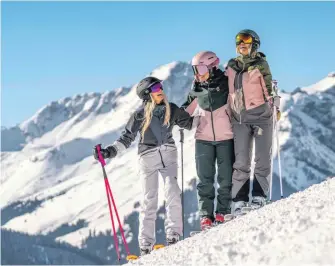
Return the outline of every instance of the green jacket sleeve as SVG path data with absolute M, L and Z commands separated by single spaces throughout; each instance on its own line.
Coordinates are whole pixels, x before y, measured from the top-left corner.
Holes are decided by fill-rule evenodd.
M 187 99 L 181 106 L 182 109 L 186 110 L 186 109 L 193 101 L 196 97 L 197 96 L 192 96 L 190 92 L 187 97 Z
M 182 128 L 190 130 L 192 129 L 193 119 L 188 112 L 186 112 L 183 108 L 179 108 L 176 104 L 172 103 L 169 104 L 172 106 L 170 107 L 174 109 L 174 113 L 175 113 L 173 122 L 181 128 Z
M 276 94 L 272 87 L 272 76 L 269 65 L 266 60 L 263 60 L 262 65 L 261 73 L 262 73 L 265 83 L 267 91 L 270 97 L 272 97 L 276 95 Z

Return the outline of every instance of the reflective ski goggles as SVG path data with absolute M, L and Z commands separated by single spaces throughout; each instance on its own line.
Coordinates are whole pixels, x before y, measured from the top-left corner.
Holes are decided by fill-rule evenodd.
M 208 67 L 205 65 L 193 65 L 192 68 L 193 72 L 195 76 L 202 76 L 208 73 L 209 71 Z
M 150 92 L 152 93 L 156 93 L 160 91 L 161 90 L 163 90 L 162 84 L 161 83 L 158 83 L 154 84 L 154 85 L 150 87 Z
M 236 45 L 238 45 L 242 42 L 246 44 L 251 44 L 253 40 L 251 35 L 247 34 L 239 34 L 236 36 L 235 43 L 236 41 Z

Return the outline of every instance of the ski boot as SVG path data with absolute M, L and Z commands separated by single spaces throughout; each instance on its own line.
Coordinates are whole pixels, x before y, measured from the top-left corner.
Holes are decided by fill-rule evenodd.
M 205 216 L 201 218 L 200 223 L 201 230 L 203 231 L 207 230 L 211 228 L 213 224 L 213 222 L 211 218 L 207 216 Z
M 245 212 L 241 210 L 244 209 L 247 207 L 247 202 L 243 201 L 236 201 L 238 202 L 233 202 L 232 207 L 232 212 L 235 217 L 240 216 L 244 214 L 245 214 Z
M 151 246 L 153 245 L 141 245 L 140 248 L 140 256 L 144 256 L 145 255 L 150 254 L 150 251 L 151 253 L 153 247 Z
M 254 210 L 258 209 L 264 206 L 265 204 L 266 206 L 266 199 L 264 197 L 260 196 L 255 196 L 252 198 L 251 205 L 251 209 Z
M 216 225 L 223 224 L 225 221 L 225 215 L 220 213 L 216 213 L 214 224 Z
M 180 238 L 180 235 L 177 233 L 171 233 L 173 234 L 168 234 L 166 238 L 166 241 L 168 246 L 174 244 L 178 242 Z
M 212 227 L 213 225 L 213 219 L 212 221 L 211 217 L 207 216 L 203 216 L 200 220 L 200 229 L 202 230 L 198 231 L 192 231 L 190 232 L 190 236 L 193 236 L 200 233 L 201 232 L 206 231 Z

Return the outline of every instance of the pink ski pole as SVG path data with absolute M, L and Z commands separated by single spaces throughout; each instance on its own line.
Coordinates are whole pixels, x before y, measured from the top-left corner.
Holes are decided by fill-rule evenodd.
M 110 186 L 106 172 L 104 167 L 106 164 L 104 159 L 101 153 L 101 144 L 99 144 L 95 146 L 96 151 L 97 151 L 99 162 L 100 162 L 102 167 L 105 184 L 109 208 L 109 210 L 112 222 L 112 227 L 113 229 L 115 246 L 119 262 L 120 262 L 120 252 L 118 246 L 117 236 L 116 234 L 114 220 L 111 207 L 111 201 L 112 201 L 113 206 L 119 225 L 120 230 L 122 235 L 122 239 L 126 249 L 127 255 L 127 260 L 134 260 L 138 258 L 136 255 L 131 255 L 129 249 L 128 245 L 125 238 L 123 229 L 118 213 L 114 199 Z
M 120 260 L 120 252 L 119 250 L 117 237 L 115 227 L 113 215 L 111 205 L 109 194 L 108 185 L 108 180 L 106 172 L 104 167 L 106 164 L 104 159 L 101 154 L 101 144 L 95 146 L 96 150 L 97 150 L 99 162 L 100 162 L 102 167 L 105 184 L 106 191 L 108 202 L 110 215 L 112 223 L 113 234 L 116 252 L 118 257 L 119 262 Z

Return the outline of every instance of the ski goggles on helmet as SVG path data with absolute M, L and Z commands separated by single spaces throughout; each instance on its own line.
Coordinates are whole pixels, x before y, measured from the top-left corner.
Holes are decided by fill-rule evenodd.
M 150 87 L 150 92 L 152 93 L 156 93 L 160 91 L 161 90 L 163 90 L 162 84 L 161 83 L 157 83 L 153 85 Z
M 247 34 L 238 34 L 235 39 L 236 45 L 238 45 L 242 42 L 246 44 L 251 44 L 253 40 L 251 35 Z
M 192 68 L 193 72 L 195 76 L 201 76 L 207 74 L 209 71 L 208 67 L 205 65 L 193 65 Z
M 208 65 L 202 64 L 196 65 L 192 65 L 192 69 L 195 76 L 202 76 L 210 72 L 215 65 L 216 67 L 219 63 L 219 58 L 216 59 L 216 60 Z

